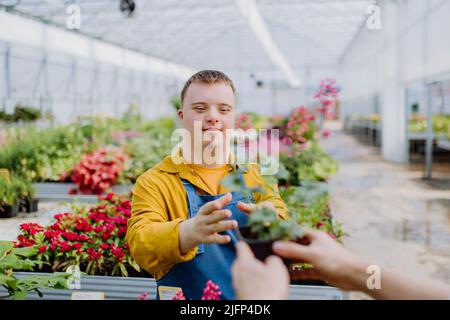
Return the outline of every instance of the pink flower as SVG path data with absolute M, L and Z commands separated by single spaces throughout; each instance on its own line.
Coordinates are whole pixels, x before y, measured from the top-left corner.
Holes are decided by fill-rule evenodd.
M 219 292 L 219 286 L 215 284 L 210 280 L 207 283 L 202 296 L 201 300 L 220 300 L 219 296 L 222 294 L 220 290 Z
M 328 130 L 323 130 L 322 133 L 322 137 L 324 138 L 328 138 L 330 136 L 331 132 Z
M 148 300 L 148 292 L 146 291 L 143 295 L 139 294 L 138 296 L 138 300 Z
M 176 293 L 172 299 L 173 300 L 186 300 L 186 299 L 182 291 L 180 291 Z

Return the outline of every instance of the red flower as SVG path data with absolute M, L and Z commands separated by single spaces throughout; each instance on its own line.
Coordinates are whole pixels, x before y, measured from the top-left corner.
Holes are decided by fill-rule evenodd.
M 90 154 L 83 156 L 82 160 L 73 169 L 72 181 L 76 183 L 79 190 L 83 193 L 100 194 L 115 183 L 124 167 L 124 163 L 127 161 L 127 157 L 122 149 L 118 148 L 111 148 L 107 150 L 102 148 Z M 114 195 L 113 194 L 101 199 L 112 200 Z
M 125 254 L 122 249 L 122 248 L 118 246 L 116 247 L 111 246 L 111 251 L 114 257 L 120 262 L 122 261 L 125 256 Z
M 89 238 L 87 235 L 83 234 L 81 234 L 78 238 L 79 241 L 87 241 Z
M 105 232 L 102 234 L 102 238 L 105 240 L 109 239 L 112 235 L 111 234 L 110 232 Z
M 101 251 L 96 251 L 96 250 L 92 248 L 89 248 L 85 251 L 89 254 L 89 259 L 92 260 L 96 260 L 100 259 L 103 255 Z
M 33 235 L 41 231 L 43 231 L 43 227 L 36 223 L 25 223 L 20 225 L 21 229 L 28 232 L 31 235 Z
M 38 253 L 41 254 L 47 250 L 47 246 L 45 244 L 40 247 L 39 248 Z
M 117 234 L 117 236 L 120 238 L 124 237 L 126 235 L 127 231 L 127 226 L 122 226 L 121 228 L 120 226 Z
M 65 242 L 61 242 L 63 243 L 60 243 L 60 250 L 61 252 L 65 252 L 71 250 L 72 248 L 71 244 L 70 246 L 69 243 Z

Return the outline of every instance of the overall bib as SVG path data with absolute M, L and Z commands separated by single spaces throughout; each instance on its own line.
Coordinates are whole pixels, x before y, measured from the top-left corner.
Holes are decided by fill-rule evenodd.
M 225 300 L 234 299 L 235 295 L 232 285 L 231 270 L 231 266 L 236 256 L 235 245 L 238 240 L 236 230 L 228 230 L 220 234 L 231 236 L 231 241 L 225 245 L 215 244 L 200 244 L 196 255 L 192 260 L 177 264 L 164 276 L 156 282 L 158 286 L 181 287 L 186 298 L 192 300 L 197 300 L 201 298 L 204 289 L 208 280 L 212 281 L 219 286 L 219 289 L 222 293 L 220 299 Z M 199 195 L 192 184 L 186 180 L 182 180 L 187 195 L 188 211 L 189 218 L 193 217 L 197 214 L 200 207 L 208 202 L 222 197 L 225 194 L 217 195 Z M 237 220 L 239 226 L 247 224 L 248 216 L 236 207 L 239 201 L 248 203 L 249 201 L 254 202 L 250 192 L 250 199 L 245 197 L 241 192 L 232 192 L 232 201 L 223 208 L 231 211 L 232 215 L 231 219 Z M 245 186 L 244 180 L 241 174 L 240 178 Z M 159 293 L 157 293 L 157 299 L 159 299 Z

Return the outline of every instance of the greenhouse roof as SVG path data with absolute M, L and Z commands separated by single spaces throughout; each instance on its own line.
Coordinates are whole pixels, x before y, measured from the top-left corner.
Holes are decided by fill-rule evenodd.
M 370 0 L 198 0 L 135 0 L 136 4 L 135 11 L 129 16 L 119 10 L 120 0 L 80 0 L 74 1 L 52 0 L 0 0 L 0 6 L 7 7 L 8 11 L 17 13 L 43 21 L 50 24 L 65 28 L 68 17 L 67 8 L 70 4 L 79 5 L 81 12 L 81 28 L 78 32 L 94 38 L 194 69 L 214 68 L 234 72 L 243 71 L 256 72 L 276 70 L 282 73 L 292 86 L 301 84 L 299 69 L 310 67 L 335 65 L 343 54 L 366 19 L 368 6 L 374 2 Z

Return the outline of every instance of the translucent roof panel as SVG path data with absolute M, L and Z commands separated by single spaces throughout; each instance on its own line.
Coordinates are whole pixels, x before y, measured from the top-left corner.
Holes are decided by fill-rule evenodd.
M 261 71 L 273 67 L 273 62 L 233 0 L 136 0 L 136 10 L 129 18 L 119 10 L 119 0 L 84 0 L 74 1 L 52 0 L 32 0 L 8 1 L 0 0 L 0 5 L 18 4 L 8 10 L 65 28 L 67 19 L 69 15 L 66 11 L 68 4 L 78 4 L 81 9 L 81 29 L 77 32 L 146 54 L 197 69 L 204 68 L 213 68 L 231 71 Z M 375 1 L 365 0 L 254 0 L 274 42 L 294 71 L 301 68 L 336 64 L 367 17 L 366 8 Z

